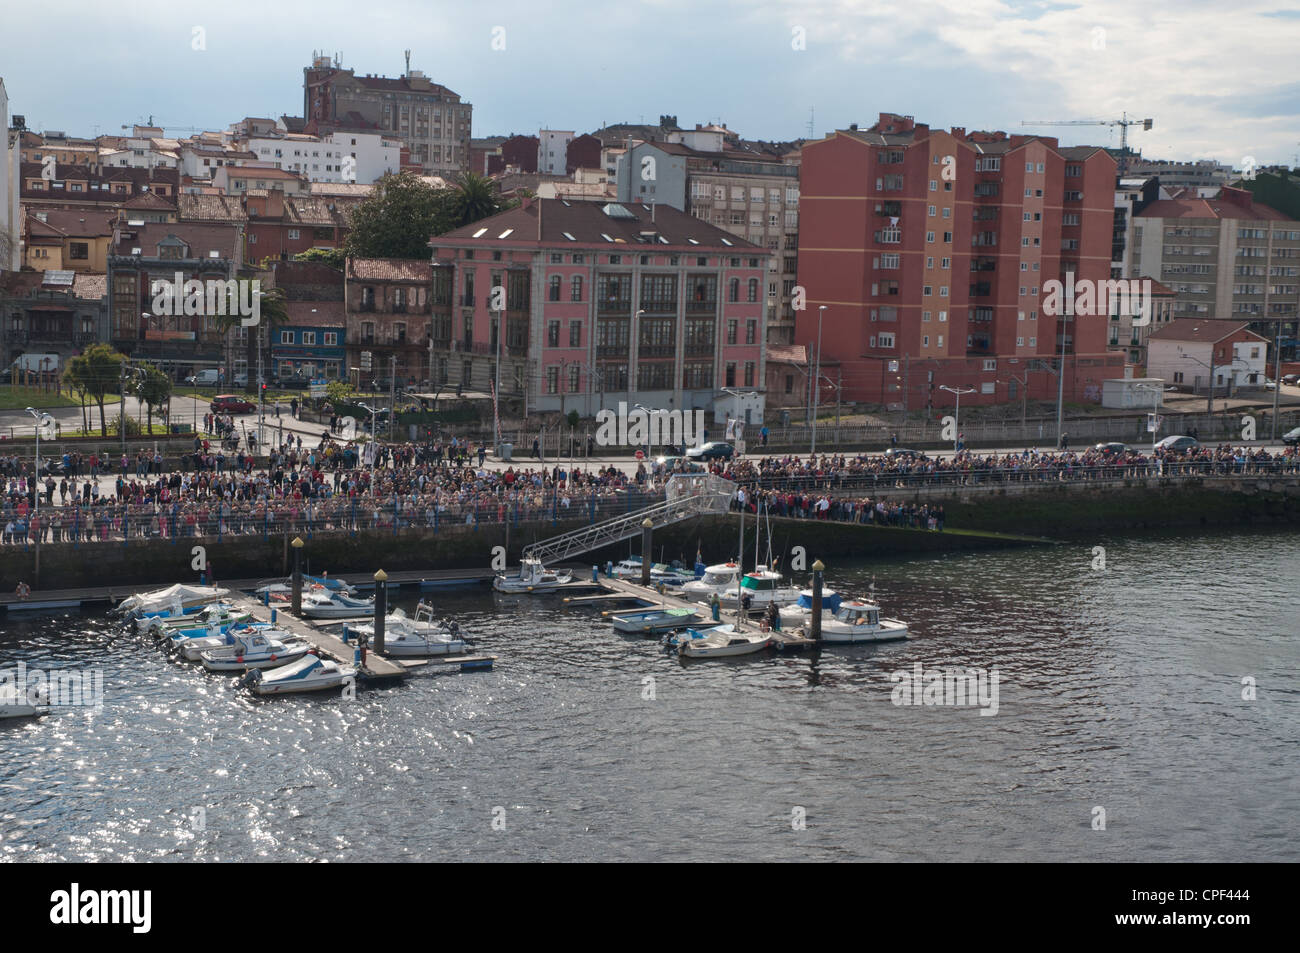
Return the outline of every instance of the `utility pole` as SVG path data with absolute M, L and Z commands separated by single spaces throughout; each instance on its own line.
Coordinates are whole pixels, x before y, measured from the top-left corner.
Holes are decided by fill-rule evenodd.
M 836 411 L 835 438 L 836 448 L 838 451 L 838 445 L 841 409 L 842 381 L 842 365 L 837 365 L 836 404 Z
M 820 380 L 820 365 L 822 338 L 822 322 L 826 308 L 824 305 L 819 307 L 817 348 L 815 373 L 811 383 L 812 391 L 812 406 L 811 435 L 810 455 L 815 457 L 816 451 L 817 425 L 817 416 L 819 400 Z
M 122 453 L 125 454 L 126 450 L 126 424 L 125 401 L 126 359 L 121 362 L 120 383 L 120 411 L 119 426 L 121 439 Z
M 1281 383 L 1281 351 L 1280 346 L 1282 331 L 1282 323 L 1278 321 L 1275 344 L 1275 359 L 1274 394 L 1273 409 L 1271 421 L 1271 440 L 1276 442 L 1277 434 L 1277 422 L 1279 410 L 1279 398 Z

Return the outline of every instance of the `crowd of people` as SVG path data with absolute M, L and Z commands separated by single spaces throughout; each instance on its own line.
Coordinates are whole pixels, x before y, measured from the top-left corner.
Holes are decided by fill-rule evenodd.
M 314 441 L 294 434 L 264 457 L 226 450 L 199 437 L 178 462 L 144 450 L 116 458 L 70 451 L 61 455 L 62 473 L 33 476 L 30 460 L 0 455 L 5 489 L 0 507 L 0 543 L 16 544 L 255 534 L 436 528 L 444 524 L 584 518 L 594 520 L 632 511 L 662 499 L 670 472 L 640 463 L 631 474 L 616 467 L 563 464 L 484 468 L 488 448 L 457 439 L 423 444 L 358 444 L 327 432 Z M 1007 482 L 1207 473 L 1300 472 L 1300 455 L 1294 447 L 1281 452 L 1223 445 L 1179 453 L 1102 450 L 978 454 L 968 450 L 946 458 L 907 453 L 755 457 L 713 463 L 709 469 L 739 486 L 733 506 L 763 507 L 772 515 L 943 530 L 943 506 L 900 499 L 890 491 L 922 484 Z

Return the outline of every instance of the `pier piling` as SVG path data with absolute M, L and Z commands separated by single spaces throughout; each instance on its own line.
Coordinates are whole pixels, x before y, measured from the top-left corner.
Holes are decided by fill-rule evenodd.
M 810 637 L 816 642 L 820 642 L 822 637 L 823 586 L 825 565 L 817 559 L 812 566 L 813 573 L 812 582 L 812 603 L 810 623 Z
M 292 611 L 295 616 L 301 617 L 302 613 L 301 605 L 302 597 L 302 589 L 301 554 L 304 543 L 300 537 L 295 537 L 290 544 L 293 548 L 294 558 L 292 578 Z
M 652 560 L 652 540 L 653 522 L 648 516 L 642 523 L 642 548 L 641 585 L 648 587 L 650 584 Z
M 374 651 L 382 656 L 385 650 L 385 619 L 387 612 L 387 574 L 381 569 L 374 574 L 376 586 L 374 618 Z

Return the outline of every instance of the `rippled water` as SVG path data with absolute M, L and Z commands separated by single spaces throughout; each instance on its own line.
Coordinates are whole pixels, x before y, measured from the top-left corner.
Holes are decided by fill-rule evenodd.
M 422 673 L 400 686 L 359 692 L 354 702 L 331 696 L 258 700 L 234 688 L 234 680 L 171 661 L 96 612 L 35 615 L 0 622 L 0 664 L 103 666 L 104 708 L 0 724 L 0 857 L 8 860 L 757 859 L 988 860 L 1295 860 L 1300 667 L 1296 598 L 1300 582 L 1300 534 L 1278 533 L 1104 540 L 1106 571 L 1094 570 L 1092 547 L 1076 546 L 830 566 L 828 580 L 846 593 L 861 593 L 874 575 L 886 612 L 911 622 L 915 639 L 900 644 L 684 663 L 663 654 L 655 641 L 614 635 L 594 610 L 565 610 L 554 597 L 502 597 L 475 589 L 436 596 L 499 659 L 492 673 Z M 998 667 L 999 713 L 986 718 L 976 708 L 895 706 L 889 674 L 921 665 Z M 1258 681 L 1257 700 L 1241 699 L 1246 676 Z M 1106 811 L 1106 830 L 1093 830 L 1096 807 Z M 794 829 L 795 808 L 806 811 L 806 829 Z

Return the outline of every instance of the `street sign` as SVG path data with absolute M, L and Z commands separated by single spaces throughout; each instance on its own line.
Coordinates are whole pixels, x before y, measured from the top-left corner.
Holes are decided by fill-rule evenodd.
M 372 370 L 372 352 L 368 351 L 362 351 L 360 356 L 361 358 L 361 369 L 364 371 L 368 371 Z
M 327 393 L 327 381 L 324 379 L 312 379 L 310 382 L 310 395 L 313 399 L 326 397 Z

